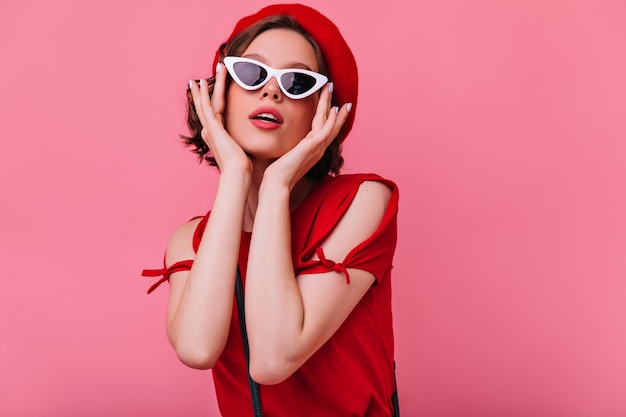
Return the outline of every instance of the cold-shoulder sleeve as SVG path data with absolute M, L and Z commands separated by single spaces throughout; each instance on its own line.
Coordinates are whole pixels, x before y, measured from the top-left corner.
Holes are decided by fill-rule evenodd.
M 176 272 L 187 271 L 191 269 L 194 261 L 190 259 L 177 262 L 168 267 L 166 265 L 164 257 L 163 264 L 163 268 L 157 269 L 144 269 L 141 276 L 148 277 L 161 277 L 148 289 L 147 294 L 149 294 L 163 283 L 169 280 L 170 276 Z M 192 244 L 194 252 L 197 252 L 204 229 L 205 229 L 209 214 L 207 213 L 198 224 L 194 232 L 193 237 Z M 194 217 L 189 221 L 191 221 L 200 217 Z
M 343 273 L 346 278 L 346 283 L 350 282 L 348 268 L 360 269 L 369 272 L 376 278 L 376 285 L 385 279 L 390 273 L 397 240 L 397 218 L 399 193 L 396 184 L 373 174 L 347 176 L 350 181 L 342 181 L 335 186 L 339 189 L 328 192 L 321 203 L 317 213 L 314 217 L 313 231 L 298 260 L 296 267 L 296 274 L 310 274 L 334 271 Z M 352 249 L 343 260 L 333 260 L 326 257 L 321 246 L 324 240 L 332 231 L 341 217 L 347 210 L 363 181 L 377 181 L 382 182 L 390 188 L 392 192 L 382 220 L 376 231 L 367 239 Z M 310 259 L 314 252 L 320 260 Z

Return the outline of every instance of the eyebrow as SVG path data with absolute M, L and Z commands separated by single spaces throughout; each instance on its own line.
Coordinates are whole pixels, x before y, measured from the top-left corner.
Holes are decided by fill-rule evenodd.
M 291 62 L 290 62 L 284 67 L 287 68 L 303 69 L 311 71 L 313 70 L 310 67 L 303 63 L 295 61 Z M 261 62 L 267 65 L 267 60 L 265 60 L 263 56 L 255 53 L 253 53 L 249 54 L 243 55 L 243 57 L 253 59 Z

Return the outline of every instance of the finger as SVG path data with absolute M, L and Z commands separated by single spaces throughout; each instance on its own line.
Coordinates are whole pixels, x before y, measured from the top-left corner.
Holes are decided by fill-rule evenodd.
M 207 123 L 215 119 L 215 113 L 212 106 L 208 91 L 208 84 L 206 80 L 202 79 L 201 81 L 200 79 L 199 98 L 203 115 Z
M 351 103 L 347 103 L 340 108 L 336 107 L 331 108 L 329 112 L 328 118 L 321 129 L 317 132 L 318 136 L 323 142 L 326 148 L 337 136 L 348 117 L 350 110 L 352 106 Z
M 189 87 L 192 97 L 195 110 L 198 117 L 202 125 L 202 126 L 206 126 L 206 118 L 204 117 L 204 113 L 201 102 L 200 97 L 200 88 L 195 80 L 189 80 Z
M 336 138 L 348 117 L 350 111 L 352 107 L 352 103 L 347 103 L 342 106 L 338 111 L 336 118 L 333 122 L 330 135 L 329 134 L 330 142 Z
M 221 115 L 223 113 L 225 105 L 225 91 L 227 74 L 227 70 L 223 64 L 218 63 L 216 69 L 215 82 L 211 101 L 212 105 L 213 113 Z
M 338 117 L 338 107 L 333 107 L 325 114 L 327 114 L 325 122 L 323 123 L 317 131 L 312 131 L 313 135 L 312 136 L 314 141 L 325 145 L 331 142 L 334 137 L 331 137 L 333 130 L 335 124 Z
M 323 88 L 316 110 L 312 123 L 312 130 L 315 131 L 321 129 L 327 120 L 327 117 L 331 103 L 332 93 L 333 87 L 333 83 L 329 83 Z

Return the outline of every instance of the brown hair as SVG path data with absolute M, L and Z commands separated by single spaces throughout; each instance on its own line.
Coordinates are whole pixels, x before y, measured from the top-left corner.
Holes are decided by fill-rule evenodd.
M 225 56 L 241 56 L 247 48 L 258 35 L 265 31 L 278 28 L 289 29 L 301 34 L 313 47 L 317 60 L 319 73 L 328 75 L 321 50 L 315 39 L 311 36 L 290 16 L 279 14 L 260 20 L 238 34 L 230 41 L 220 46 L 220 63 Z M 196 112 L 190 90 L 187 88 L 187 125 L 191 136 L 179 135 L 184 143 L 191 148 L 194 153 L 198 155 L 201 162 L 204 160 L 213 166 L 218 166 L 206 143 L 201 136 L 202 125 Z M 341 153 L 342 138 L 341 134 L 330 143 L 323 156 L 314 167 L 310 169 L 306 176 L 312 179 L 321 179 L 329 173 L 338 174 L 343 164 Z M 210 97 L 212 94 L 215 81 L 214 75 L 207 80 Z M 227 90 L 232 80 L 228 76 L 226 86 Z M 333 97 L 331 106 L 337 105 Z

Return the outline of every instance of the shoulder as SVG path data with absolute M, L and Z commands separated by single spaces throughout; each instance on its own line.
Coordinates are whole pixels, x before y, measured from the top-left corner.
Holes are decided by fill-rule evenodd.
M 312 228 L 308 236 L 317 241 L 328 235 L 340 222 L 346 223 L 346 219 L 357 218 L 369 225 L 376 225 L 387 213 L 394 213 L 397 209 L 397 189 L 394 183 L 375 174 L 345 174 L 327 177 L 319 183 L 305 207 L 297 213 L 297 224 L 310 224 Z
M 388 185 L 383 182 L 372 180 L 366 180 L 358 183 L 356 192 L 342 220 L 344 221 L 348 219 L 356 225 L 360 225 L 370 232 L 378 226 L 382 220 L 387 210 L 392 194 L 392 190 Z
M 398 191 L 395 183 L 376 174 L 349 174 L 335 177 L 341 182 L 350 183 L 349 190 L 345 194 L 353 196 L 346 198 L 350 201 L 333 233 L 356 233 L 359 238 L 364 239 L 371 236 L 378 230 L 392 224 L 398 209 Z
M 395 183 L 376 174 L 344 174 L 332 178 L 329 182 L 330 195 L 333 193 L 346 196 L 350 195 L 349 199 L 351 199 L 350 207 L 357 207 L 364 204 L 367 206 L 373 203 L 381 203 L 385 208 L 390 200 L 397 200 L 398 189 Z
M 338 259 L 343 259 L 347 254 L 352 249 L 374 235 L 386 218 L 394 215 L 397 205 L 393 199 L 394 191 L 387 183 L 373 179 L 360 180 L 353 184 L 354 195 L 349 201 L 348 205 L 323 246 L 328 246 L 328 255 Z M 348 179 L 351 183 L 354 179 Z
M 392 192 L 397 190 L 396 184 L 392 181 L 375 174 L 367 173 L 365 174 L 344 174 L 329 178 L 327 182 L 329 188 L 342 189 L 359 189 L 362 184 L 367 184 L 365 188 L 371 187 L 383 189 L 386 188 L 392 191 Z
M 193 245 L 194 236 L 199 225 L 203 220 L 202 216 L 191 220 L 179 226 L 172 234 L 168 242 L 165 259 L 166 266 L 170 266 L 175 263 L 180 261 L 194 259 L 195 257 L 195 253 Z
M 359 209 L 360 208 L 370 212 L 374 211 L 378 212 L 382 215 L 385 211 L 391 197 L 392 191 L 386 183 L 378 181 L 367 180 L 359 183 L 357 190 L 349 210 Z

